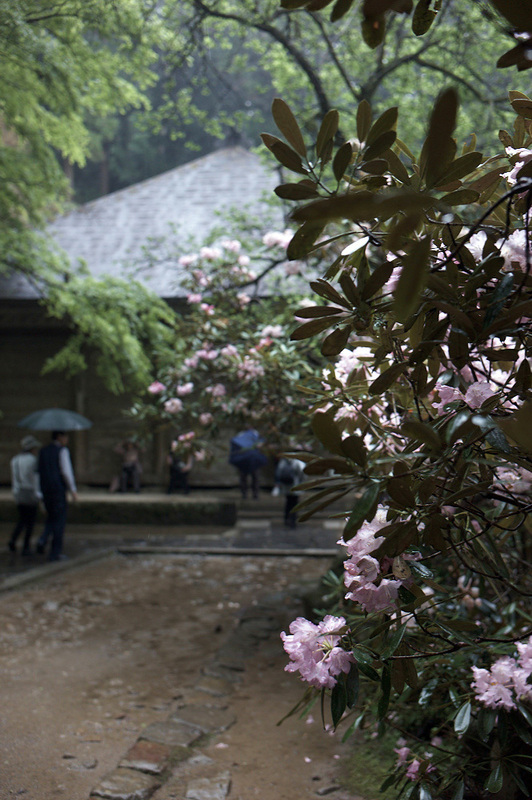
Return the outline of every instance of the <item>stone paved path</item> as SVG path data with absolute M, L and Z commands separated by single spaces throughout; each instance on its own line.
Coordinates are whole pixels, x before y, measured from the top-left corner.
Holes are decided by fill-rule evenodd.
M 173 709 L 167 719 L 148 725 L 114 769 L 94 786 L 88 800 L 225 800 L 231 790 L 231 770 L 223 769 L 204 753 L 204 746 L 233 725 L 237 719 L 231 707 L 231 697 L 241 680 L 246 661 L 252 657 L 261 643 L 273 636 L 278 637 L 280 628 L 280 611 L 285 600 L 281 593 L 275 593 L 240 614 L 238 626 L 222 644 L 198 676 L 195 691 L 187 705 Z M 249 515 L 230 530 L 207 528 L 178 529 L 143 526 L 73 526 L 69 529 L 66 550 L 71 559 L 58 565 L 45 564 L 36 556 L 27 560 L 4 553 L 0 556 L 0 589 L 11 587 L 16 578 L 38 580 L 52 569 L 71 569 L 112 549 L 143 551 L 184 547 L 202 552 L 207 548 L 220 550 L 228 554 L 233 550 L 265 551 L 269 549 L 292 551 L 315 549 L 324 553 L 334 553 L 339 535 L 339 524 L 332 520 L 304 524 L 295 529 L 285 528 L 278 517 L 264 518 Z M 337 800 L 357 800 L 332 783 L 316 788 L 317 797 L 329 794 Z M 6 542 L 9 526 L 1 524 L 0 535 Z

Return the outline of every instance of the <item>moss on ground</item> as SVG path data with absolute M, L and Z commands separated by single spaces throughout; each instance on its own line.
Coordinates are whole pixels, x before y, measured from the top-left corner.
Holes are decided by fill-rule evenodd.
M 343 782 L 346 788 L 354 795 L 358 795 L 371 800 L 384 800 L 384 795 L 379 792 L 380 787 L 395 763 L 396 756 L 392 749 L 396 746 L 396 736 L 387 736 L 382 739 L 371 739 L 360 735 L 352 738 L 353 746 L 352 753 L 345 767 Z

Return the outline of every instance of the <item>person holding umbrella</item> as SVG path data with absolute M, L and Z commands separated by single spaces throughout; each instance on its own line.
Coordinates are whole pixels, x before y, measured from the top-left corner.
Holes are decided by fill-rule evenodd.
M 64 557 L 62 553 L 63 540 L 67 511 L 67 490 L 70 491 L 73 501 L 77 500 L 77 489 L 68 445 L 68 434 L 64 431 L 53 431 L 52 436 L 52 441 L 40 450 L 37 468 L 40 480 L 40 487 L 47 515 L 44 532 L 39 539 L 37 546 L 37 553 L 44 553 L 48 538 L 52 538 L 49 561 L 57 561 Z
M 37 512 L 39 497 L 38 493 L 37 462 L 36 456 L 41 444 L 34 436 L 30 435 L 24 437 L 21 442 L 21 452 L 12 458 L 10 463 L 12 480 L 12 489 L 17 507 L 18 519 L 8 544 L 9 550 L 14 553 L 16 549 L 16 542 L 21 532 L 25 530 L 22 554 L 24 556 L 30 555 L 30 543 Z

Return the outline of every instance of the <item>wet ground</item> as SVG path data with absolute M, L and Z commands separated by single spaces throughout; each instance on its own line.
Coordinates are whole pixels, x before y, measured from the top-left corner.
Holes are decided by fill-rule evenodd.
M 239 523 L 232 528 L 129 525 L 69 526 L 64 544 L 69 561 L 49 565 L 41 558 L 0 553 L 0 590 L 3 588 L 0 633 L 0 707 L 0 799 L 22 796 L 26 800 L 86 800 L 90 797 L 166 800 L 282 800 L 328 796 L 336 800 L 356 798 L 342 785 L 342 760 L 349 746 L 322 730 L 319 709 L 276 726 L 278 722 L 302 696 L 303 684 L 283 670 L 286 660 L 278 635 L 303 608 L 302 596 L 329 567 L 339 533 L 337 521 L 324 519 L 292 529 L 284 527 L 278 505 L 268 515 L 256 507 L 241 509 Z M 123 766 L 125 758 L 155 724 L 167 724 L 171 715 L 184 714 L 197 718 L 213 709 L 235 719 L 228 727 L 199 738 L 186 759 L 157 776 Z M 122 780 L 154 783 L 146 795 L 140 783 L 127 794 Z M 0 541 L 7 542 L 11 525 L 0 524 Z

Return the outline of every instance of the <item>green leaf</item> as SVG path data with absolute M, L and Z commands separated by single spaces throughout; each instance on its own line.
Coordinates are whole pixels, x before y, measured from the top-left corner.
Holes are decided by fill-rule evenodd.
M 461 706 L 456 715 L 454 722 L 454 730 L 457 735 L 461 735 L 465 734 L 469 727 L 471 719 L 471 703 L 468 701 Z
M 330 413 L 318 411 L 313 416 L 311 422 L 312 429 L 314 433 L 321 442 L 329 451 L 341 456 L 343 456 L 342 441 L 340 430 Z
M 269 134 L 261 134 L 261 139 L 265 145 L 280 163 L 288 169 L 294 172 L 301 173 L 306 175 L 307 171 L 303 166 L 300 156 L 283 141 Z
M 381 654 L 381 658 L 385 660 L 391 657 L 395 652 L 403 640 L 407 625 L 404 622 L 399 628 L 393 631 L 393 632 L 387 641 L 384 649 Z
M 345 326 L 339 327 L 329 334 L 323 341 L 320 348 L 322 355 L 329 358 L 340 354 L 347 344 L 351 333 L 352 328 L 350 324 Z
M 436 17 L 437 12 L 431 8 L 433 0 L 418 0 L 412 19 L 412 30 L 415 36 L 421 36 L 428 32 Z
M 477 722 L 480 736 L 485 741 L 488 739 L 497 719 L 497 711 L 493 709 L 481 708 L 478 713 Z
M 366 144 L 371 145 L 379 139 L 383 134 L 391 131 L 395 131 L 398 117 L 398 107 L 391 107 L 382 113 L 372 126 L 366 138 Z
M 355 707 L 357 703 L 359 694 L 359 670 L 356 664 L 352 664 L 350 670 L 345 679 L 346 698 L 347 706 L 351 709 Z
M 394 143 L 397 137 L 396 131 L 389 130 L 379 136 L 372 144 L 368 146 L 364 153 L 365 160 L 370 161 L 374 159 L 388 151 Z
M 331 712 L 333 727 L 336 728 L 342 717 L 347 705 L 347 695 L 343 680 L 338 680 L 336 684 L 333 687 L 331 693 Z
M 440 198 L 441 202 L 450 206 L 463 205 L 469 205 L 477 201 L 480 193 L 469 188 L 464 188 L 444 195 Z
M 403 363 L 394 364 L 382 373 L 379 376 L 369 387 L 369 393 L 372 395 L 379 395 L 386 391 L 401 376 L 408 370 L 408 364 L 403 362 Z
M 344 307 L 350 311 L 352 310 L 350 302 L 345 299 L 342 295 L 340 295 L 334 287 L 326 281 L 320 278 L 320 279 L 310 282 L 310 288 L 317 294 L 324 298 Z
M 331 13 L 331 22 L 335 22 L 342 18 L 350 9 L 354 1 L 355 0 L 336 0 Z
M 371 666 L 371 662 L 374 660 L 372 656 L 360 647 L 354 646 L 352 649 L 352 653 L 357 663 L 360 672 L 374 682 L 380 682 L 381 678 L 378 672 Z
M 365 467 L 367 463 L 367 450 L 364 444 L 362 437 L 354 434 L 343 439 L 341 444 L 343 452 L 347 458 L 352 459 L 358 466 Z
M 318 158 L 320 158 L 325 148 L 334 138 L 338 130 L 339 122 L 339 114 L 337 110 L 331 108 L 327 113 L 323 119 L 318 134 L 316 144 L 316 154 Z
M 475 170 L 481 162 L 483 158 L 482 152 L 471 152 L 455 160 L 445 168 L 443 172 L 439 174 L 433 185 L 437 188 L 441 186 L 443 187 L 452 182 L 461 179 Z
M 391 693 L 391 671 L 389 666 L 385 665 L 383 668 L 381 678 L 381 695 L 378 704 L 378 718 L 382 720 L 386 714 L 389 706 Z
M 299 310 L 294 315 L 295 317 L 304 319 L 326 317 L 334 316 L 345 312 L 346 309 L 329 306 L 310 306 Z
M 304 200 L 313 198 L 319 196 L 315 186 L 311 186 L 306 183 L 300 182 L 302 183 L 287 183 L 276 187 L 274 191 L 277 196 L 283 199 L 294 200 Z
M 393 271 L 393 264 L 386 262 L 377 267 L 371 274 L 364 285 L 361 295 L 363 300 L 367 300 L 374 296 L 384 285 L 390 277 Z
M 309 338 L 317 334 L 330 327 L 335 322 L 329 316 L 317 318 L 305 323 L 294 330 L 290 336 L 290 340 L 297 341 Z
M 272 105 L 272 114 L 275 122 L 278 128 L 299 155 L 306 159 L 306 147 L 298 124 L 289 106 L 281 98 L 274 98 Z
M 450 151 L 449 146 L 455 126 L 458 107 L 458 94 L 454 88 L 448 88 L 439 95 L 435 103 L 431 114 L 427 136 L 424 146 L 424 162 L 423 176 L 428 189 L 436 184 L 436 179 L 447 165 L 447 155 Z
M 353 151 L 352 146 L 349 142 L 345 142 L 339 149 L 336 154 L 333 161 L 333 172 L 337 181 L 341 181 L 342 180 L 347 169 L 351 162 Z
M 372 483 L 366 490 L 360 499 L 356 502 L 353 510 L 346 524 L 344 531 L 344 535 L 354 533 L 362 524 L 364 520 L 371 521 L 375 513 L 376 508 L 381 490 L 381 483 Z
M 410 419 L 405 421 L 401 426 L 401 430 L 404 434 L 417 441 L 420 441 L 429 447 L 434 450 L 440 450 L 442 445 L 440 438 L 437 432 L 430 424 L 414 419 Z
M 465 789 L 465 785 L 463 780 L 460 780 L 456 786 L 455 791 L 451 800 L 463 800 L 464 796 Z
M 431 246 L 431 236 L 425 236 L 420 240 L 413 243 L 404 259 L 400 276 L 394 294 L 394 310 L 399 321 L 405 322 L 408 318 L 418 307 L 421 295 L 426 285 L 429 272 L 429 261 Z
M 287 256 L 289 260 L 298 260 L 306 257 L 312 248 L 316 241 L 323 231 L 324 225 L 318 222 L 312 221 L 303 224 L 294 235 L 287 248 Z
M 491 772 L 485 784 L 485 790 L 494 794 L 502 790 L 504 779 L 502 765 L 500 761 Z
M 357 118 L 356 122 L 357 126 L 357 137 L 360 142 L 365 142 L 369 131 L 371 127 L 372 113 L 371 106 L 366 100 L 362 100 L 359 105 L 357 111 Z

